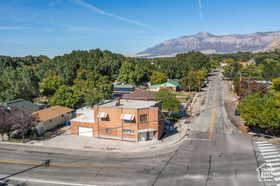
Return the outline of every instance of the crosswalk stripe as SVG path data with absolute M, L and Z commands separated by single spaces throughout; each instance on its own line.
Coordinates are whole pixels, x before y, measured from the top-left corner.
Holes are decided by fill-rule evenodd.
M 260 146 L 264 146 L 273 145 L 270 143 L 258 143 L 255 145 Z
M 275 167 L 273 168 L 272 166 L 271 170 L 274 171 L 279 171 L 280 169 L 280 167 Z
M 278 152 L 262 152 L 260 153 L 262 156 L 271 155 L 275 155 L 280 153 Z
M 258 147 L 258 149 L 277 149 L 273 146 L 268 146 L 270 147 Z
M 258 151 L 263 152 L 277 152 L 275 151 L 279 152 L 279 150 L 277 149 L 261 149 Z
M 274 176 L 280 176 L 280 172 L 272 172 L 271 174 Z
M 279 161 L 280 163 L 280 159 L 278 158 L 274 159 L 266 159 L 265 161 L 270 163 L 273 162 L 278 162 Z
M 267 165 L 272 167 L 279 166 L 280 166 L 280 162 L 278 163 L 267 163 Z
M 257 141 L 254 143 L 260 144 L 269 143 L 266 141 Z
M 263 156 L 264 159 L 268 159 L 279 158 L 280 157 L 280 153 L 279 155 L 273 155 L 265 156 L 267 155 Z
M 260 147 L 273 147 L 273 145 L 271 144 L 264 144 L 263 145 L 259 145 L 255 146 L 259 148 Z

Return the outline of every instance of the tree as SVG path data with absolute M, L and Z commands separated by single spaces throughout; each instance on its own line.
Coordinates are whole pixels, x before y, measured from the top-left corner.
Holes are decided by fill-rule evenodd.
M 1 107 L 0 105 L 0 134 L 2 138 L 3 141 L 4 139 L 4 138 L 5 133 L 8 137 L 8 140 L 10 140 L 12 131 L 13 131 L 14 127 L 13 128 L 14 123 L 12 122 L 13 120 L 11 119 L 13 119 L 11 115 L 12 112 L 4 107 Z
M 277 90 L 275 91 L 280 91 L 280 77 L 278 78 L 276 78 L 272 80 L 272 85 L 273 89 Z
M 207 75 L 207 70 L 201 69 L 203 70 L 192 71 L 187 74 L 182 80 L 182 84 L 184 89 L 187 90 L 200 90 L 203 83 Z
M 239 112 L 240 110 L 241 116 L 246 122 L 246 126 L 247 125 L 250 127 L 259 127 L 263 129 L 267 132 L 271 134 L 275 133 L 274 132 L 274 129 L 279 129 L 280 123 L 280 112 L 279 103 L 278 103 L 275 95 L 271 93 L 267 93 L 263 98 L 260 94 L 253 94 L 248 96 L 244 98 L 240 105 L 238 107 Z
M 77 108 L 82 104 L 83 98 L 83 93 L 76 87 L 68 87 L 64 85 L 62 85 L 51 98 L 50 103 L 52 105 L 58 105 L 73 108 Z
M 168 78 L 166 74 L 164 73 L 158 72 L 156 71 L 152 73 L 151 80 L 150 79 L 151 84 L 160 84 L 166 82 Z
M 113 89 L 113 85 L 108 76 L 103 76 L 99 74 L 96 74 L 92 72 L 88 72 L 87 70 L 80 70 L 78 73 L 76 80 L 74 82 L 74 86 L 78 88 L 82 93 L 84 97 L 84 100 L 86 104 L 91 106 L 101 101 L 102 100 L 110 98 Z
M 16 123 L 15 126 L 15 130 L 21 135 L 23 143 L 24 141 L 25 143 L 26 136 L 30 130 L 31 131 L 35 125 L 36 118 L 31 114 L 33 113 L 25 110 L 15 110 L 14 114 L 13 112 L 13 117 Z
M 139 59 L 128 58 L 122 65 L 120 69 L 120 74 L 119 72 L 118 80 L 119 82 L 131 84 L 136 85 L 144 84 L 143 83 L 148 81 L 151 71 L 148 64 L 144 64 L 146 63 L 143 61 L 137 60 Z
M 15 69 L 11 67 L 7 67 L 3 71 L 0 76 L 0 81 L 1 85 L 0 94 L 1 101 L 5 101 L 20 98 L 31 100 L 35 97 L 38 96 L 38 80 L 32 68 L 28 66 L 23 66 L 25 67 L 18 67 Z
M 58 90 L 60 86 L 64 85 L 64 81 L 57 75 L 49 75 L 49 76 L 42 80 L 42 81 L 39 85 L 40 89 L 42 90 L 43 94 L 47 96 L 52 95 L 57 91 L 55 90 Z
M 160 89 L 159 92 L 156 93 L 156 100 L 160 101 L 162 102 L 162 106 L 164 110 L 166 110 L 170 113 L 174 113 L 179 111 L 180 109 L 180 103 L 178 99 L 176 97 L 171 91 L 171 90 L 167 88 L 162 88 L 164 89 Z
M 236 76 L 240 74 L 240 72 L 241 66 L 239 62 L 235 61 L 232 59 L 228 59 L 227 64 L 228 62 L 228 65 L 224 67 L 224 73 L 223 73 L 225 77 L 230 78 L 228 79 L 233 80 Z

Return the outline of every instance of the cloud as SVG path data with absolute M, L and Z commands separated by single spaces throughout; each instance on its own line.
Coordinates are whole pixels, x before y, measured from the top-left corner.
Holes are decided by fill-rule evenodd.
M 23 30 L 30 29 L 28 27 L 16 26 L 0 26 L 0 30 Z
M 48 5 L 48 7 L 54 7 L 60 4 L 62 4 L 62 0 L 53 0 L 55 1 L 51 1 Z
M 96 28 L 92 27 L 80 27 L 66 26 L 66 31 L 73 32 L 89 32 L 96 31 Z
M 199 11 L 200 21 L 203 22 L 203 18 L 202 5 L 202 0 L 198 0 Z
M 149 25 L 139 22 L 135 20 L 130 19 L 113 14 L 109 12 L 104 11 L 82 0 L 73 0 L 71 1 L 78 5 L 82 6 L 86 8 L 96 12 L 97 13 L 102 15 L 111 17 L 125 22 L 130 23 L 135 25 L 140 26 L 147 28 L 152 28 Z

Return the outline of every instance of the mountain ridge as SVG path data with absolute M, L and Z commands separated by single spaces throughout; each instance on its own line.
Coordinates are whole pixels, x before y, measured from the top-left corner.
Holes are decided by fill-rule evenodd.
M 271 31 L 269 32 L 258 32 L 246 34 L 235 34 L 221 35 L 217 35 L 207 32 L 199 32 L 193 35 L 180 37 L 168 40 L 147 49 L 141 52 L 137 53 L 138 56 L 175 56 L 176 54 L 183 53 L 191 51 L 199 51 L 206 54 L 215 53 L 233 53 L 241 51 L 242 52 L 260 52 L 269 50 L 269 48 L 275 40 L 280 40 L 280 31 Z

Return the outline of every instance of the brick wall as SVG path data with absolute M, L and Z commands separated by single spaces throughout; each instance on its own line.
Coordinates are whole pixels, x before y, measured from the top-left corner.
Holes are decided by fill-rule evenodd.
M 163 132 L 164 128 L 164 123 L 159 121 L 159 110 L 157 107 L 142 109 L 134 109 L 114 108 L 94 107 L 95 122 L 91 123 L 75 122 L 76 121 L 71 122 L 71 135 L 78 135 L 78 127 L 82 127 L 93 128 L 94 136 L 108 137 L 108 138 L 112 137 L 116 137 L 118 139 L 124 139 L 122 140 L 130 139 L 137 142 L 139 137 L 137 131 L 145 129 L 154 129 L 158 131 L 154 133 L 154 138 L 159 139 Z M 121 117 L 122 114 L 133 114 L 135 117 L 135 121 L 132 123 L 128 123 L 122 120 Z M 99 112 L 105 112 L 109 114 L 107 120 L 103 120 L 97 117 Z M 124 134 L 122 129 L 127 129 L 136 132 L 133 134 Z M 140 115 L 147 115 L 147 121 L 140 122 Z

